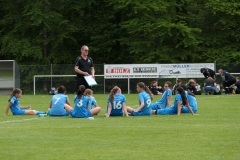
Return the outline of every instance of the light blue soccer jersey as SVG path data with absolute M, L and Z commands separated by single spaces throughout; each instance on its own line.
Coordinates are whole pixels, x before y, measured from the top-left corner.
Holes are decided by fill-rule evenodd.
M 107 103 L 111 103 L 112 109 L 110 115 L 111 116 L 122 116 L 123 114 L 123 103 L 126 103 L 126 99 L 124 95 L 122 94 L 114 94 L 114 100 L 115 101 L 111 102 L 109 97 L 108 96 Z M 108 110 L 108 105 L 107 108 Z
M 198 107 L 196 98 L 192 95 L 188 94 L 187 97 L 189 104 L 192 109 L 194 113 L 198 113 L 197 112 Z M 191 113 L 187 107 L 185 106 L 184 106 L 181 111 L 183 113 Z
M 71 116 L 76 117 L 83 118 L 92 116 L 88 114 L 90 114 L 90 112 L 91 111 L 87 110 L 87 106 L 89 105 L 89 99 L 91 99 L 87 96 L 84 96 L 84 94 L 80 100 L 77 98 L 77 94 L 74 98 L 74 103 L 75 105 L 74 110 L 74 114 Z
M 186 99 L 188 96 L 188 91 L 184 91 L 185 93 Z
M 49 114 L 52 116 L 62 116 L 66 115 L 66 111 L 64 107 L 64 104 L 66 104 L 68 97 L 67 95 L 60 93 L 55 95 L 54 95 L 51 100 L 52 104 L 52 108 L 49 110 Z
M 152 115 L 152 110 L 150 106 L 151 104 L 151 98 L 149 94 L 145 91 L 143 91 L 139 93 L 138 96 L 139 101 L 139 105 L 142 103 L 140 102 L 144 102 L 144 105 L 142 109 L 137 112 L 132 112 L 132 115 L 137 116 L 148 116 Z
M 182 99 L 181 94 L 176 94 L 176 96 L 174 100 L 174 105 L 168 108 L 162 109 L 157 110 L 157 114 L 164 115 L 168 115 L 169 113 L 169 115 L 173 114 L 177 114 L 178 108 L 178 101 L 179 99 L 182 105 Z
M 198 108 L 198 106 L 197 101 L 195 97 L 191 95 L 188 95 L 188 101 L 190 106 L 194 112 L 194 113 L 197 112 Z
M 161 99 L 153 104 L 151 104 L 151 106 L 152 110 L 156 110 L 161 108 L 162 109 L 166 108 L 168 104 L 168 96 L 172 97 L 172 90 L 170 89 L 166 89 L 168 90 L 165 90 L 163 94 Z
M 96 107 L 97 105 L 97 103 L 94 97 L 92 96 L 90 97 L 89 98 L 89 106 L 88 107 L 90 111 L 92 108 L 92 106 Z
M 19 99 L 14 96 L 9 100 L 9 103 L 11 103 L 11 105 L 10 109 L 14 116 L 17 112 L 18 113 L 19 110 L 23 110 L 19 107 Z

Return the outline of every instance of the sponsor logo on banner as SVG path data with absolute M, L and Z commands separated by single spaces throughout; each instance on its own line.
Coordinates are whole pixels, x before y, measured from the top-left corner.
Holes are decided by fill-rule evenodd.
M 157 67 L 133 67 L 133 73 L 157 73 Z
M 109 66 L 106 70 L 106 73 L 130 73 L 130 68 L 118 67 L 113 67 Z
M 198 68 L 198 69 L 206 67 L 209 68 L 214 69 L 214 63 L 197 63 L 195 64 L 160 64 L 160 68 Z
M 183 63 L 181 64 L 116 64 L 104 65 L 104 77 L 107 78 L 202 78 L 203 76 L 201 72 L 200 71 L 201 68 L 206 67 L 214 70 L 215 68 L 215 64 L 213 63 Z
M 182 65 L 176 64 L 178 65 L 173 65 L 173 68 L 189 68 L 191 66 L 187 64 L 188 65 L 183 64 L 185 65 L 181 64 Z

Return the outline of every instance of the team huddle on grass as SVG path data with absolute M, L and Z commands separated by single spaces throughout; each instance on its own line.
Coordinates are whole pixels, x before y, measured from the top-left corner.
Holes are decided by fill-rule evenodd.
M 125 96 L 121 93 L 121 89 L 117 86 L 116 86 L 111 90 L 107 100 L 107 110 L 105 115 L 106 117 L 115 116 L 151 116 L 152 114 L 163 115 L 179 115 L 182 113 L 190 113 L 193 115 L 196 113 L 198 108 L 196 99 L 194 93 L 195 85 L 190 84 L 195 80 L 189 80 L 189 82 L 186 86 L 184 85 L 179 85 L 173 90 L 176 95 L 172 106 L 171 102 L 172 94 L 171 86 L 173 85 L 169 81 L 165 82 L 163 91 L 162 96 L 160 100 L 152 104 L 153 94 L 148 87 L 143 82 L 139 82 L 136 86 L 136 90 L 138 91 L 138 99 L 139 103 L 137 108 L 132 108 L 126 105 L 126 100 Z M 84 118 L 91 117 L 98 114 L 101 110 L 96 101 L 94 97 L 92 96 L 93 92 L 91 89 L 86 89 L 84 85 L 80 85 L 74 98 L 74 108 L 70 106 L 70 101 L 66 93 L 66 88 L 63 86 L 59 86 L 57 94 L 52 97 L 49 108 L 47 112 L 33 110 L 29 110 L 30 106 L 20 106 L 19 99 L 22 95 L 22 91 L 18 88 L 13 91 L 9 100 L 9 102 L 6 108 L 6 115 L 8 115 L 9 108 L 12 111 L 13 115 L 35 115 L 46 114 L 50 116 L 70 116 L 74 118 Z M 229 73 L 221 69 L 218 70 L 218 71 L 222 78 L 223 85 L 224 89 L 228 88 L 236 82 L 236 78 Z M 201 68 L 200 71 L 207 78 L 215 78 L 215 71 L 207 68 Z
M 193 116 L 197 111 L 197 102 L 194 94 L 190 91 L 183 85 L 175 89 L 175 94 L 176 94 L 173 105 L 171 105 L 172 92 L 171 87 L 172 86 L 171 82 L 167 81 L 164 85 L 164 91 L 160 100 L 152 104 L 153 95 L 147 86 L 143 82 L 139 82 L 136 86 L 136 90 L 138 91 L 138 99 L 139 103 L 137 108 L 132 108 L 126 105 L 126 100 L 125 96 L 121 93 L 121 89 L 117 86 L 112 89 L 111 90 L 107 100 L 107 110 L 105 115 L 106 117 L 115 116 L 151 116 L 152 114 L 163 115 L 179 115 L 182 113 L 191 113 Z M 66 93 L 66 88 L 63 86 L 59 86 L 57 94 L 52 97 L 49 107 L 47 112 L 41 111 L 31 110 L 29 106 L 20 106 L 19 99 L 22 95 L 22 91 L 18 88 L 13 91 L 8 102 L 6 109 L 6 115 L 8 115 L 9 108 L 13 115 L 35 115 L 46 114 L 50 116 L 70 116 L 74 118 L 84 118 L 91 117 L 98 114 L 101 110 L 96 101 L 94 97 L 92 96 L 93 92 L 91 89 L 85 89 L 85 85 L 80 85 L 78 89 L 77 93 L 74 98 L 74 107 L 75 108 L 71 107 L 70 101 Z

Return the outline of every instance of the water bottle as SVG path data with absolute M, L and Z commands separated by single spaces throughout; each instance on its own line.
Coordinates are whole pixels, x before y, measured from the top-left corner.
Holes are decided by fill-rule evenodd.
M 88 117 L 89 120 L 94 120 L 94 117 Z
M 48 115 L 46 114 L 39 114 L 38 117 L 46 117 Z

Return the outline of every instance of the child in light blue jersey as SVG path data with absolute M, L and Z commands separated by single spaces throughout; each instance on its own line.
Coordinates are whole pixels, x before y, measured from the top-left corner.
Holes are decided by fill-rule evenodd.
M 52 97 L 49 107 L 49 108 L 48 112 L 49 116 L 68 116 L 69 114 L 64 107 L 64 104 L 66 104 L 70 105 L 70 102 L 68 96 L 66 94 L 66 88 L 62 85 L 58 87 L 58 93 Z
M 188 91 L 185 85 L 181 85 L 180 87 L 181 87 L 185 90 L 185 94 L 188 102 L 188 104 L 191 108 L 194 113 L 196 114 L 197 113 L 197 109 L 198 109 L 197 103 L 194 93 L 189 90 Z M 183 106 L 181 110 L 181 113 L 191 113 L 187 106 Z
M 173 115 L 175 114 L 180 115 L 181 111 L 183 105 L 186 105 L 192 114 L 193 116 L 194 114 L 191 108 L 188 104 L 185 91 L 184 90 L 182 87 L 178 87 L 175 92 L 176 94 L 175 100 L 174 101 L 174 105 L 168 108 L 155 110 L 152 112 L 158 115 Z
M 5 114 L 7 117 L 8 113 L 9 109 L 10 109 L 13 115 L 34 115 L 45 114 L 46 112 L 39 111 L 33 110 L 25 110 L 23 109 L 28 109 L 32 107 L 30 106 L 20 106 L 19 100 L 22 95 L 22 93 L 21 89 L 17 88 L 12 92 L 12 93 L 9 100 L 8 101 L 8 105 L 7 105 Z
M 90 98 L 88 96 L 84 95 L 85 90 L 85 86 L 84 85 L 80 85 L 78 89 L 77 95 L 75 95 L 74 99 L 74 103 L 75 105 L 74 110 L 70 105 L 66 104 L 64 106 L 65 108 L 70 114 L 73 118 L 85 118 L 92 117 L 94 115 L 98 114 L 101 110 L 102 109 L 98 106 L 90 110 L 88 110 L 89 100 Z
M 139 107 L 136 109 L 130 108 L 132 107 L 127 107 L 127 111 L 130 113 L 132 114 L 130 115 L 137 116 L 151 116 L 152 114 L 152 110 L 150 106 L 151 104 L 151 102 L 153 98 L 152 94 L 148 87 L 142 82 L 139 82 L 137 85 L 137 90 L 139 93 L 138 97 L 139 101 Z
M 190 94 L 189 95 L 188 93 L 187 98 L 189 105 L 194 113 L 195 115 L 197 113 L 198 105 L 197 106 L 197 101 L 194 95 Z M 189 107 L 183 106 L 181 112 L 182 113 L 191 113 L 189 109 L 187 108 Z
M 172 90 L 171 89 L 172 83 L 168 81 L 166 82 L 165 82 L 164 86 L 164 90 L 165 90 L 163 94 L 161 99 L 158 101 L 152 104 L 151 105 L 152 110 L 165 109 L 163 108 L 170 107 L 171 105 Z
M 97 107 L 98 106 L 96 101 L 94 97 L 91 95 L 93 95 L 93 91 L 90 89 L 86 89 L 84 94 L 89 97 L 89 101 L 88 110 L 91 110 L 92 108 L 92 106 Z
M 125 96 L 121 93 L 121 89 L 117 86 L 115 86 L 110 92 L 109 96 L 107 100 L 108 105 L 107 108 L 107 112 L 106 117 L 113 116 L 123 116 L 123 111 L 128 118 L 128 115 L 126 105 L 126 100 Z

